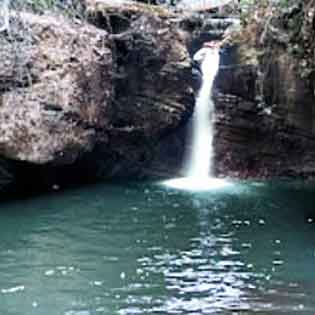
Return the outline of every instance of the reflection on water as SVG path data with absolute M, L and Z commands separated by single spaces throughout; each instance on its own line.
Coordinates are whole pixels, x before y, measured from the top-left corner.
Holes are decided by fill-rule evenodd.
M 193 193 L 164 188 L 159 185 L 129 183 L 121 185 L 104 185 L 26 201 L 3 205 L 0 210 L 0 314 L 48 314 L 84 315 L 99 314 L 256 314 L 315 314 L 315 275 L 314 271 L 315 255 L 313 208 L 315 196 L 313 187 L 309 186 L 250 183 L 234 184 L 218 191 Z

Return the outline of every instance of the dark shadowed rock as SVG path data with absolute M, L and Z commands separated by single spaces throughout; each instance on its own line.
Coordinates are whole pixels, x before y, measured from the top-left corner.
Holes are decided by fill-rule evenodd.
M 169 158 L 174 160 L 175 157 L 166 154 L 156 163 L 156 157 L 160 152 L 159 148 L 166 137 L 170 137 L 175 130 L 184 123 L 191 114 L 194 102 L 193 95 L 191 73 L 191 60 L 186 47 L 186 39 L 183 32 L 178 28 L 177 24 L 172 22 L 173 14 L 162 8 L 140 4 L 112 5 L 99 3 L 93 10 L 92 20 L 96 25 L 104 27 L 111 31 L 115 49 L 115 72 L 114 77 L 115 99 L 112 105 L 110 115 L 110 123 L 107 132 L 109 139 L 108 146 L 98 145 L 96 156 L 100 167 L 99 171 L 102 176 L 142 176 L 146 173 L 152 173 L 152 168 L 156 168 L 156 164 L 162 164 Z M 175 159 L 183 157 L 178 150 Z M 176 168 L 180 164 L 177 159 Z

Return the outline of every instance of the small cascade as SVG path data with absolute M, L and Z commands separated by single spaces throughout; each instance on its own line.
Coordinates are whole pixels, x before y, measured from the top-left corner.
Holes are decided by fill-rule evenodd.
M 205 190 L 219 188 L 226 186 L 227 182 L 221 179 L 214 178 L 213 169 L 213 164 L 214 150 L 213 146 L 214 130 L 214 115 L 215 113 L 214 102 L 212 98 L 212 88 L 219 66 L 219 49 L 211 45 L 206 45 L 195 54 L 194 60 L 201 64 L 202 80 L 202 85 L 196 100 L 195 110 L 193 115 L 192 138 L 192 147 L 190 156 L 189 156 L 185 170 L 186 177 L 165 181 L 166 185 L 174 188 L 190 190 Z

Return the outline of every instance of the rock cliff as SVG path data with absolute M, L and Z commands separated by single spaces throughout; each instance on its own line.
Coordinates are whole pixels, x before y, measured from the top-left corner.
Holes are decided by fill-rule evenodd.
M 12 13 L 10 31 L 0 34 L 1 47 L 0 52 L 0 144 L 2 192 L 52 187 L 56 188 L 70 183 L 115 176 L 144 176 L 144 170 L 153 158 L 155 150 L 165 135 L 170 133 L 186 120 L 192 111 L 193 99 L 190 77 L 191 70 L 190 59 L 182 34 L 176 26 L 170 22 L 164 11 L 150 6 L 133 4 L 118 7 L 107 5 L 90 8 L 90 23 L 48 15 L 34 15 L 30 13 Z
M 247 22 L 240 32 L 236 33 L 226 40 L 222 54 L 222 66 L 217 78 L 215 93 L 217 109 L 217 133 L 216 137 L 217 171 L 220 174 L 246 178 L 287 177 L 296 177 L 313 178 L 315 174 L 314 95 L 314 44 L 312 39 L 314 35 L 314 13 L 315 7 L 313 1 L 299 2 L 287 9 L 277 9 L 271 6 L 267 7 L 261 7 Z

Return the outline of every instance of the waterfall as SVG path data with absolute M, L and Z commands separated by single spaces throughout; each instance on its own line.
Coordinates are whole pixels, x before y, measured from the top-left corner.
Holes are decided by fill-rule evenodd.
M 213 128 L 214 120 L 214 103 L 212 97 L 212 86 L 219 67 L 219 52 L 218 48 L 203 48 L 195 55 L 195 59 L 201 58 L 202 85 L 197 98 L 193 118 L 193 131 L 192 151 L 191 156 L 188 162 L 187 171 L 187 177 L 191 177 L 200 179 L 203 178 L 213 177 L 213 140 L 214 126 Z
M 213 161 L 214 151 L 213 147 L 214 127 L 214 103 L 212 97 L 212 86 L 219 67 L 219 49 L 210 44 L 206 45 L 195 54 L 194 60 L 201 64 L 202 80 L 202 84 L 196 100 L 195 109 L 193 116 L 192 127 L 192 138 L 191 153 L 188 158 L 187 165 L 185 169 L 186 177 L 169 180 L 163 183 L 172 188 L 196 191 L 222 188 L 230 184 L 225 180 L 214 178 L 213 171 Z

